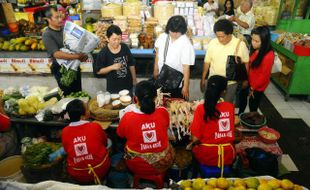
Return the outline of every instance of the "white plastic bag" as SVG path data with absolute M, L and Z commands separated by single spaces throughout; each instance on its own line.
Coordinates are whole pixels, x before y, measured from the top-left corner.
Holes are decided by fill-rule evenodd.
M 283 71 L 282 70 L 282 61 L 281 61 L 277 52 L 274 52 L 274 63 L 272 68 L 272 72 L 270 73 L 275 73 Z

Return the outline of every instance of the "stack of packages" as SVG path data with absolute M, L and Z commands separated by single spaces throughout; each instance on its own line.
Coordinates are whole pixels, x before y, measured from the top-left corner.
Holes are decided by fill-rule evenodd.
M 141 18 L 138 16 L 128 16 L 128 32 L 131 33 L 140 33 L 142 31 L 142 27 Z
M 99 37 L 100 41 L 98 47 L 98 49 L 101 49 L 106 46 L 107 42 L 106 32 L 108 27 L 110 26 L 110 23 L 106 22 L 102 22 L 100 21 L 94 24 L 94 26 L 95 34 Z
M 113 25 L 114 24 L 120 27 L 121 31 L 123 32 L 127 31 L 128 27 L 127 17 L 125 16 L 115 16 L 113 21 Z
M 154 48 L 154 36 L 155 28 L 158 23 L 158 20 L 156 18 L 150 17 L 144 24 L 144 28 L 145 38 L 141 44 L 141 40 L 139 39 L 140 43 L 140 47 L 141 45 L 146 49 L 150 49 Z

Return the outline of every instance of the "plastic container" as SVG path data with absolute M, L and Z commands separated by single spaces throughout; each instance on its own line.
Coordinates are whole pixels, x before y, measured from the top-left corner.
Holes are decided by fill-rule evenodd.
M 258 129 L 266 125 L 267 121 L 265 116 L 264 119 L 262 123 L 260 124 L 255 125 L 253 124 L 248 123 L 243 120 L 243 115 L 248 113 L 241 113 L 239 116 L 240 122 L 243 126 L 253 129 Z
M 272 128 L 267 127 L 263 127 L 258 130 L 258 135 L 261 141 L 267 144 L 273 144 L 277 142 L 277 139 L 278 141 L 280 137 L 280 133 Z M 268 133 L 272 135 L 269 135 L 271 137 L 276 137 L 274 138 L 270 138 L 266 137 L 266 132 L 268 136 L 268 134 Z
M 24 160 L 23 162 L 22 156 L 18 155 L 17 155 L 6 158 L 0 161 L 0 181 L 12 181 L 25 182 L 25 180 L 23 175 L 21 172 L 20 168 L 23 164 Z
M 293 51 L 296 55 L 301 56 L 310 56 L 310 48 L 308 47 L 306 47 L 298 45 L 295 43 L 294 46 Z
M 204 176 L 202 177 L 208 177 L 206 178 L 213 177 L 217 177 L 221 176 L 221 168 L 220 168 L 216 166 L 208 166 L 200 164 L 200 169 Z M 226 175 L 231 172 L 231 167 L 229 166 L 224 166 L 224 175 Z
M 178 166 L 174 165 L 168 170 L 169 175 L 169 179 L 170 177 L 173 181 L 177 182 L 183 179 L 188 179 L 188 175 L 190 170 L 190 166 L 188 166 L 184 168 L 179 168 Z

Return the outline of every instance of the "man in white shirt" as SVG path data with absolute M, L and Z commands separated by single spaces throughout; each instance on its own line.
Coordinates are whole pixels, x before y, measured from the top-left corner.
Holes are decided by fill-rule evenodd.
M 178 15 L 170 18 L 168 22 L 164 33 L 159 36 L 155 43 L 156 53 L 153 75 L 154 79 L 158 79 L 157 78 L 163 66 L 164 62 L 164 53 L 165 49 L 166 41 L 169 40 L 168 48 L 167 51 L 165 64 L 179 71 L 184 75 L 183 79 L 183 83 L 178 88 L 168 92 L 171 93 L 171 97 L 189 99 L 189 89 L 190 69 L 190 65 L 194 65 L 195 61 L 195 52 L 193 46 L 190 41 L 186 35 L 187 27 L 184 17 Z
M 241 2 L 240 9 L 240 13 L 238 16 L 234 16 L 229 19 L 233 22 L 236 22 L 241 33 L 242 34 L 244 35 L 250 45 L 251 40 L 250 39 L 251 32 L 255 25 L 255 17 L 252 11 L 251 12 L 252 6 L 252 0 L 244 0 Z
M 243 64 L 247 64 L 249 61 L 249 53 L 245 43 L 239 39 L 233 36 L 233 24 L 228 20 L 224 19 L 216 22 L 214 26 L 214 32 L 216 35 L 218 37 L 210 41 L 207 52 L 205 57 L 201 80 L 200 85 L 202 93 L 205 91 L 206 78 L 209 71 L 208 78 L 214 75 L 226 76 L 226 67 L 227 59 L 229 55 L 234 55 L 238 44 L 240 42 L 239 48 L 235 55 L 240 57 Z M 224 95 L 224 100 L 233 103 L 236 93 L 237 85 L 236 81 L 229 81 L 227 89 Z

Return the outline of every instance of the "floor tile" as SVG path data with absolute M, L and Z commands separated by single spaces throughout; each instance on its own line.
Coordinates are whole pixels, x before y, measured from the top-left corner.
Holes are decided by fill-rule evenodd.
M 280 113 L 283 118 L 300 118 L 296 112 L 294 110 L 290 109 L 278 109 L 277 111 Z

